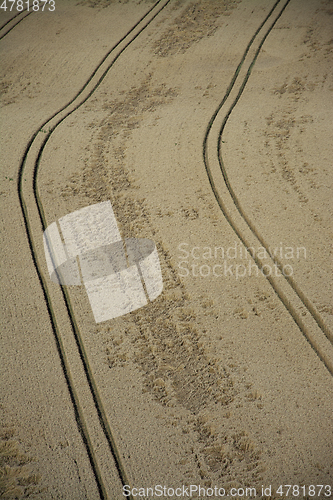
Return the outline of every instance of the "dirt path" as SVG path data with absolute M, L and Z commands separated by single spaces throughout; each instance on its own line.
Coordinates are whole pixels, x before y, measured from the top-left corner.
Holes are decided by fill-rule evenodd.
M 333 454 L 332 407 L 332 290 L 330 257 L 332 178 L 329 151 L 329 112 L 332 101 L 330 2 L 312 1 L 209 1 L 113 2 L 83 1 L 78 4 L 57 0 L 56 11 L 35 13 L 10 20 L 9 12 L 1 13 L 2 93 L 2 157 L 1 219 L 4 242 L 2 256 L 2 410 L 1 459 L 4 472 L 3 498 L 111 498 L 123 498 L 123 484 L 142 489 L 163 484 L 173 489 L 192 484 L 208 488 L 255 488 L 260 499 L 262 484 L 277 489 L 280 484 L 305 485 L 332 484 Z M 122 237 L 148 237 L 157 244 L 164 285 L 163 293 L 144 308 L 96 325 L 83 287 L 60 287 L 49 280 L 41 235 L 46 226 L 75 210 L 110 199 Z

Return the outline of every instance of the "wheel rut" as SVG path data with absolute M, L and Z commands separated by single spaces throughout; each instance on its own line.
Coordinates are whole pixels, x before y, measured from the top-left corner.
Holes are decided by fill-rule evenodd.
M 228 222 L 246 248 L 254 248 L 260 243 L 270 256 L 269 246 L 243 209 L 231 185 L 222 155 L 223 133 L 229 117 L 237 104 L 244 90 L 260 52 L 267 38 L 289 4 L 290 0 L 283 2 L 279 0 L 274 5 L 251 39 L 235 72 L 227 91 L 213 115 L 207 127 L 203 143 L 203 155 L 205 167 L 212 190 L 220 208 Z M 294 279 L 290 276 L 283 274 L 284 279 L 279 281 L 272 276 L 267 275 L 266 278 L 281 301 L 299 328 L 328 370 L 333 376 L 333 335 L 320 314 Z M 282 271 L 282 265 L 278 258 L 275 256 L 270 258 L 271 264 Z M 252 256 L 259 268 L 263 268 L 263 262 L 256 256 Z
M 42 266 L 43 254 L 41 243 L 41 235 L 48 225 L 45 215 L 43 204 L 38 191 L 38 171 L 44 148 L 56 128 L 92 96 L 119 57 L 126 49 L 164 9 L 170 0 L 158 0 L 146 13 L 116 44 L 105 56 L 73 99 L 45 121 L 39 129 L 35 131 L 27 145 L 21 161 L 17 181 L 17 190 L 32 258 L 43 293 L 64 375 L 71 398 L 78 427 L 85 445 L 101 499 L 119 498 L 123 485 L 128 484 L 125 464 L 113 437 L 112 426 L 109 422 L 95 382 L 90 364 L 72 308 L 68 292 L 64 287 L 54 289 L 49 285 Z M 39 133 L 41 129 L 49 131 L 43 136 Z

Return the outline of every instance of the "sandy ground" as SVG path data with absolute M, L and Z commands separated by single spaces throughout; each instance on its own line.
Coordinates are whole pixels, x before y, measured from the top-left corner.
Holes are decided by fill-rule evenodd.
M 170 487 L 168 498 L 178 498 L 171 490 L 196 485 L 206 489 L 206 497 L 222 498 L 208 488 L 225 488 L 227 495 L 244 499 L 247 487 L 257 488 L 255 498 L 282 498 L 275 492 L 280 485 L 300 485 L 293 498 L 313 497 L 310 485 L 333 485 L 333 426 L 332 193 L 331 119 L 332 109 L 332 2 L 328 0 L 295 0 L 278 2 L 270 17 L 264 22 L 276 2 L 269 0 L 172 0 L 168 2 L 88 0 L 79 2 L 56 0 L 56 10 L 19 14 L 1 11 L 1 223 L 2 235 L 1 280 L 1 377 L 0 498 L 77 499 L 123 499 L 125 483 L 143 498 L 155 498 L 146 489 L 160 485 Z M 47 225 L 72 211 L 110 199 L 123 237 L 148 237 L 157 244 L 164 285 L 163 293 L 147 306 L 119 318 L 96 324 L 83 287 L 65 287 L 65 295 L 48 277 L 42 241 L 43 230 L 33 192 L 36 187 Z M 315 489 L 316 498 L 329 498 L 329 488 Z M 263 496 L 262 486 L 273 488 Z M 253 260 L 244 247 L 252 247 Z M 257 271 L 264 266 L 268 277 Z

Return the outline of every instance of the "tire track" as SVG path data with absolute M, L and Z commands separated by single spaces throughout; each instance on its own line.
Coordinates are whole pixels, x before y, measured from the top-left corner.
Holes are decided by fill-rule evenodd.
M 89 410 L 94 407 L 96 421 L 101 432 L 95 431 L 95 438 L 100 442 L 102 433 L 107 444 L 111 458 L 108 464 L 113 463 L 122 486 L 128 483 L 127 477 L 123 461 L 114 440 L 112 431 L 102 404 L 80 333 L 72 308 L 68 292 L 65 287 L 57 287 L 56 291 L 51 292 L 44 276 L 43 267 L 40 263 L 38 256 L 44 255 L 40 244 L 41 240 L 41 231 L 46 230 L 47 224 L 42 201 L 38 191 L 38 171 L 44 149 L 54 130 L 69 116 L 87 101 L 99 86 L 115 62 L 123 52 L 155 18 L 166 6 L 171 0 L 158 0 L 136 24 L 106 55 L 73 99 L 43 123 L 30 139 L 20 164 L 17 185 L 18 194 L 31 255 L 43 293 L 63 371 L 72 402 L 78 427 L 85 445 L 98 488 L 101 499 L 114 498 L 112 490 L 108 492 L 105 468 L 95 453 L 91 436 L 92 428 L 96 426 L 96 422 L 87 422 L 87 404 L 84 398 L 90 397 Z M 43 139 L 39 131 L 47 126 L 49 131 Z M 87 387 L 85 391 L 77 381 L 84 379 Z M 61 314 L 59 314 L 60 321 L 56 319 L 54 303 Z M 29 181 L 23 184 L 23 176 Z M 76 360 L 67 355 L 69 351 Z M 85 407 L 79 402 L 84 400 Z
M 203 152 L 204 162 L 209 181 L 215 197 L 223 214 L 234 231 L 246 248 L 256 247 L 259 241 L 270 256 L 268 245 L 243 210 L 231 186 L 223 161 L 221 148 L 223 131 L 230 115 L 240 98 L 264 43 L 270 33 L 290 2 L 288 0 L 278 9 L 281 0 L 278 0 L 274 5 L 251 39 L 237 68 L 230 84 L 220 104 L 213 115 L 207 127 L 203 143 Z M 266 275 L 266 278 L 310 344 L 329 371 L 333 376 L 333 336 L 319 313 L 297 284 L 294 279 L 283 274 L 284 278 L 283 283 L 279 283 L 272 276 Z M 270 261 L 282 271 L 282 265 L 275 255 Z M 256 256 L 252 256 L 258 267 L 263 267 L 263 262 Z M 265 29 L 264 33 L 259 40 L 256 40 L 260 32 Z M 274 19 L 272 23 L 267 27 L 268 23 Z M 239 79 L 238 88 L 235 83 Z M 308 313 L 304 312 L 304 306 Z
M 31 14 L 34 12 L 32 11 L 27 11 L 27 9 L 26 9 L 21 12 L 20 12 L 15 15 L 0 27 L 0 40 L 1 40 L 13 29 L 22 21 Z M 10 23 L 14 24 L 11 26 L 9 26 L 8 30 L 1 34 L 2 30 Z M 15 22 L 11 23 L 19 16 L 21 16 L 21 18 Z M 27 14 L 23 15 L 22 14 L 23 12 L 28 12 Z

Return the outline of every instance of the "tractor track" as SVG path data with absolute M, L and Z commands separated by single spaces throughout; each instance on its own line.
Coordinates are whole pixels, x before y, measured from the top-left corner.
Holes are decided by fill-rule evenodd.
M 268 14 L 251 39 L 235 72 L 230 84 L 222 100 L 213 115 L 206 129 L 203 145 L 203 155 L 206 172 L 213 192 L 219 206 L 227 221 L 246 248 L 254 247 L 253 242 L 261 244 L 270 256 L 269 246 L 244 211 L 230 183 L 222 156 L 222 135 L 229 117 L 237 104 L 243 92 L 264 43 L 291 0 L 285 1 L 281 7 L 281 0 L 277 0 Z M 271 276 L 267 275 L 266 278 L 281 301 L 311 346 L 333 376 L 333 335 L 317 310 L 292 277 L 283 274 L 284 283 L 280 284 Z M 270 260 L 282 271 L 282 264 L 275 255 Z M 262 261 L 256 256 L 252 256 L 257 265 L 263 267 Z M 258 41 L 257 39 L 261 31 L 265 32 Z M 300 311 L 305 307 L 307 311 L 302 315 Z
M 63 372 L 71 399 L 78 428 L 85 446 L 101 499 L 117 498 L 108 491 L 106 476 L 94 449 L 94 441 L 91 437 L 91 424 L 87 423 L 86 412 L 81 402 L 81 393 L 73 371 L 71 358 L 68 354 L 67 346 L 75 344 L 77 360 L 80 364 L 95 412 L 95 417 L 106 442 L 121 484 L 128 484 L 124 461 L 117 448 L 92 372 L 79 329 L 72 308 L 68 292 L 65 287 L 60 287 L 54 302 L 54 293 L 50 291 L 40 261 L 42 255 L 41 234 L 47 227 L 47 223 L 42 202 L 38 190 L 38 172 L 44 149 L 55 129 L 69 116 L 88 100 L 101 83 L 119 57 L 126 49 L 168 4 L 171 0 L 158 0 L 138 22 L 105 56 L 73 99 L 50 117 L 35 131 L 27 145 L 21 160 L 17 181 L 17 190 L 31 256 L 43 294 Z M 221 102 L 207 126 L 203 144 L 203 157 L 206 170 L 213 193 L 226 219 L 238 237 L 246 247 L 250 247 L 253 237 L 267 248 L 264 240 L 243 211 L 231 186 L 223 162 L 221 150 L 222 134 L 229 116 L 240 98 L 264 42 L 290 1 L 286 1 L 261 39 L 258 47 L 251 60 L 244 78 L 240 83 L 238 93 L 234 99 L 236 81 L 241 80 L 245 64 L 251 56 L 254 43 L 265 26 L 273 16 L 282 0 L 278 0 L 249 43 L 231 82 Z M 293 280 L 286 278 L 284 286 L 278 285 L 274 279 L 267 275 L 267 280 L 319 357 L 333 376 L 333 354 L 326 355 L 327 343 L 332 347 L 332 335 L 318 312 Z M 297 300 L 307 308 L 310 318 L 305 319 L 300 317 Z M 1 36 L 0 40 L 31 13 L 23 16 Z M 5 23 L 0 29 L 0 33 L 10 23 L 22 12 Z M 46 127 L 50 130 L 46 135 L 40 134 L 40 129 Z M 63 306 L 59 309 L 54 307 L 54 303 L 58 305 L 61 301 Z M 65 329 L 69 332 L 72 338 L 68 341 Z M 23 177 L 27 177 L 28 183 L 23 183 Z M 65 313 L 66 319 L 62 318 L 61 313 Z M 256 257 L 255 262 L 261 264 Z M 277 265 L 282 265 L 275 259 Z
M 0 41 L 22 21 L 27 17 L 34 12 L 33 10 L 29 11 L 27 11 L 27 9 L 22 10 L 24 11 L 19 12 L 16 14 L 0 27 Z M 7 31 L 3 29 L 9 24 Z M 20 16 L 20 17 L 17 21 L 16 18 Z M 27 13 L 24 16 L 23 13 Z M 4 32 L 4 33 L 1 32 L 5 31 Z
M 52 297 L 39 260 L 42 253 L 40 245 L 41 234 L 47 227 L 43 204 L 38 191 L 38 171 L 44 149 L 54 130 L 69 116 L 87 101 L 99 86 L 115 62 L 124 51 L 168 4 L 171 0 L 158 0 L 146 13 L 105 56 L 73 99 L 44 122 L 32 136 L 21 159 L 17 182 L 17 190 L 31 255 L 42 290 L 64 375 L 74 409 L 76 421 L 86 449 L 101 499 L 118 498 L 120 493 L 119 485 L 129 484 L 122 458 L 117 448 L 92 372 L 82 339 L 72 308 L 68 292 L 65 287 L 59 287 L 60 292 L 56 298 L 57 308 L 54 307 L 54 292 Z M 118 477 L 118 494 L 112 490 L 109 473 L 97 455 L 91 434 L 94 433 L 95 441 L 100 442 L 103 438 L 111 456 L 106 465 L 113 465 Z M 87 422 L 87 415 L 93 408 L 95 422 Z M 45 127 L 49 129 L 48 133 L 42 139 L 39 131 Z M 83 378 L 87 387 L 85 391 L 81 386 Z M 59 296 L 61 297 L 63 307 L 59 307 Z M 11 29 L 27 16 L 23 16 Z M 23 183 L 23 177 L 27 179 L 28 183 Z M 100 427 L 96 431 L 96 421 Z M 56 319 L 55 308 L 58 314 Z

